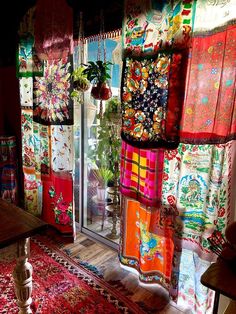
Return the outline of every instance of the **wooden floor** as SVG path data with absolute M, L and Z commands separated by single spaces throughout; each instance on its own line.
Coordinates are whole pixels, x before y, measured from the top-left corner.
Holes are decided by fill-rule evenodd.
M 173 314 L 188 313 L 178 307 L 174 302 L 170 302 L 167 294 L 165 290 L 157 285 L 149 287 L 150 285 L 141 286 L 136 275 L 120 267 L 120 264 L 117 256 L 117 252 L 100 243 L 98 243 L 82 234 L 78 233 L 75 243 L 71 244 L 66 243 L 64 239 L 61 241 L 60 248 L 72 256 L 78 258 L 80 262 L 89 264 L 94 266 L 95 271 L 102 275 L 106 281 L 115 286 L 135 302 L 141 304 L 148 309 L 147 313 Z

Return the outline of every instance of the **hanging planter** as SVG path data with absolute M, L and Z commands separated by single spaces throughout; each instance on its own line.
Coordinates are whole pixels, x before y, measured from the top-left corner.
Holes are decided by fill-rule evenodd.
M 109 86 L 106 82 L 102 83 L 98 82 L 97 84 L 93 85 L 92 89 L 91 90 L 91 95 L 94 99 L 101 100 L 107 100 L 111 98 L 112 94 L 111 90 Z
M 73 82 L 73 86 L 74 90 L 82 92 L 84 92 L 88 90 L 90 86 L 90 83 L 88 79 L 86 74 L 84 72 L 85 68 L 83 67 L 79 67 L 73 71 L 72 74 Z
M 111 62 L 104 62 L 100 60 L 99 60 L 95 62 L 89 60 L 88 64 L 84 64 L 85 69 L 83 72 L 83 74 L 87 75 L 88 80 L 92 83 L 93 83 L 93 86 L 91 90 L 91 95 L 94 99 L 101 100 L 107 100 L 111 98 L 112 94 L 110 86 L 108 84 L 108 79 L 110 79 L 111 78 L 109 74 Z

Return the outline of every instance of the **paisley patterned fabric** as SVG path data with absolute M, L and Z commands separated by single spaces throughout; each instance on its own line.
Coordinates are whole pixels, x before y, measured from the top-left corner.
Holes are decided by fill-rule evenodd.
M 143 55 L 152 54 L 162 48 L 172 47 L 173 48 L 184 48 L 189 47 L 190 43 L 195 5 L 195 1 L 191 0 L 165 1 L 159 1 L 125 0 L 125 16 L 123 24 L 123 44 L 125 52 L 129 55 Z
M 152 147 L 152 148 L 164 146 L 170 148 L 177 147 L 178 143 L 178 127 L 183 99 L 183 82 L 180 81 L 179 73 L 181 66 L 182 55 L 179 53 L 169 54 L 171 53 L 159 53 L 157 57 L 137 59 L 131 58 L 127 58 L 124 65 L 122 91 L 122 138 L 132 145 L 144 148 Z M 184 68 L 181 69 L 184 73 Z
M 223 143 L 236 138 L 236 105 L 235 101 L 236 75 L 236 67 L 235 63 L 236 53 L 236 25 L 228 26 L 209 35 L 203 34 L 192 39 L 193 46 L 189 58 L 188 72 L 189 74 L 186 86 L 186 97 L 183 110 L 180 130 L 181 142 L 198 144 L 211 143 Z

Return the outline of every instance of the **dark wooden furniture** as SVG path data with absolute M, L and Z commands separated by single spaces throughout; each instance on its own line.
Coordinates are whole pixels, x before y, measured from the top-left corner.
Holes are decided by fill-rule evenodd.
M 213 314 L 217 314 L 218 310 L 219 300 L 220 294 L 221 294 L 232 299 L 232 300 L 236 300 L 236 265 L 232 267 L 228 267 L 230 266 L 225 262 L 221 260 L 216 261 L 218 262 L 212 264 L 203 274 L 201 277 L 201 283 L 205 286 L 215 291 L 215 297 L 213 310 Z
M 44 230 L 47 226 L 47 224 L 38 218 L 30 214 L 16 206 L 0 199 L 0 249 L 14 243 L 17 243 L 17 257 L 16 266 L 13 273 L 17 301 L 20 311 L 19 313 L 24 314 L 32 313 L 30 307 L 32 301 L 31 297 L 32 289 L 32 265 L 28 262 L 29 254 L 29 247 L 30 237 Z

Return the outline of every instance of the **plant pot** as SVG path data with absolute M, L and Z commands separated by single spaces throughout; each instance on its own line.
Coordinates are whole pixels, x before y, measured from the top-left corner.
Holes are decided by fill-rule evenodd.
M 98 83 L 92 87 L 91 94 L 94 99 L 101 100 L 107 100 L 112 97 L 111 87 L 110 89 L 109 85 L 105 82 L 103 83 Z
M 90 84 L 88 80 L 86 79 L 79 79 L 73 82 L 73 87 L 75 90 L 84 92 L 88 90 L 90 86 Z
M 105 201 L 106 195 L 106 189 L 102 187 L 98 186 L 97 189 L 97 199 L 100 201 Z

